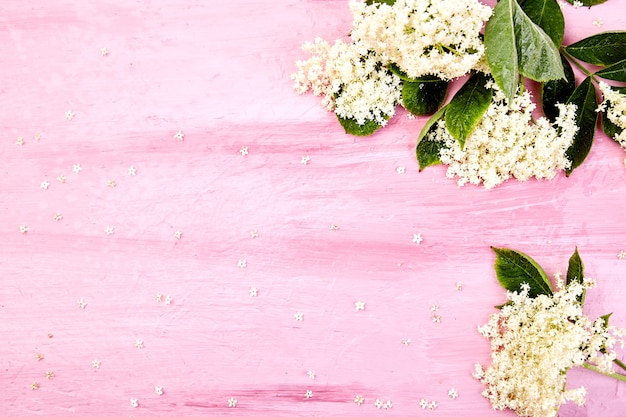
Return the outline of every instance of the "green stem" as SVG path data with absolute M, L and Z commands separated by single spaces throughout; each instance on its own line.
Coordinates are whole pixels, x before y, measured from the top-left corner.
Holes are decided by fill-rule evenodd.
M 621 368 L 626 371 L 626 365 L 625 363 L 618 359 L 614 359 L 613 362 L 619 366 Z
M 591 78 L 594 82 L 598 83 L 598 81 L 595 77 L 593 73 L 588 70 L 583 66 L 571 55 L 566 51 L 565 47 L 562 46 L 559 51 L 572 63 L 582 72 L 587 76 Z
M 586 362 L 583 365 L 584 368 L 591 370 L 596 372 L 610 377 L 621 381 L 626 382 L 626 375 L 624 375 L 617 373 L 607 373 L 602 371 L 597 367 Z

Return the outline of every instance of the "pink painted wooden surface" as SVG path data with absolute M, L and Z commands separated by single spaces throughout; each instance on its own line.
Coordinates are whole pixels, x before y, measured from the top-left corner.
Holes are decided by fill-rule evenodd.
M 592 317 L 613 311 L 613 324 L 626 326 L 626 261 L 615 256 L 626 247 L 624 151 L 600 134 L 586 164 L 568 179 L 561 175 L 551 182 L 508 183 L 490 191 L 475 187 L 458 188 L 440 166 L 418 173 L 413 146 L 424 119 L 408 120 L 403 111 L 383 130 L 370 138 L 350 138 L 312 96 L 299 97 L 290 89 L 295 60 L 305 58 L 299 44 L 318 35 L 330 40 L 347 33 L 351 19 L 346 1 L 263 0 L 199 1 L 60 1 L 35 3 L 4 0 L 0 6 L 0 116 L 1 138 L 0 213 L 0 416 L 205 416 L 322 416 L 512 415 L 492 411 L 471 374 L 474 362 L 488 363 L 489 345 L 475 330 L 504 298 L 493 273 L 490 245 L 515 247 L 535 257 L 550 274 L 563 269 L 576 244 L 599 287 L 587 295 L 587 310 Z M 586 407 L 562 407 L 562 416 L 624 416 L 626 385 L 582 371 L 571 372 L 573 386 L 584 382 L 590 394 Z M 568 8 L 568 43 L 598 31 L 592 23 L 598 16 L 604 19 L 602 30 L 624 29 L 623 2 L 614 0 L 590 10 Z M 420 399 L 439 402 L 436 411 L 421 410 Z M 432 304 L 438 304 L 442 323 L 431 322 Z M 376 410 L 375 399 L 394 403 L 391 410 Z M 460 392 L 456 401 L 446 396 L 450 387 Z M 423 234 L 420 246 L 412 242 L 414 232 Z M 352 402 L 357 394 L 366 399 L 360 407 Z M 355 310 L 357 300 L 366 302 L 364 311 Z M 236 409 L 227 407 L 231 397 L 238 401 Z M 179 129 L 185 141 L 173 139 Z

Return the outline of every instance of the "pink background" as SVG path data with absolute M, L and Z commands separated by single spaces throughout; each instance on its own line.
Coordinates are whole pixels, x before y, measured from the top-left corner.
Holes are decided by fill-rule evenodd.
M 626 174 L 623 150 L 600 133 L 586 163 L 569 178 L 561 175 L 551 182 L 509 182 L 491 191 L 472 186 L 458 188 L 439 166 L 419 173 L 414 154 L 415 141 L 425 119 L 409 120 L 401 110 L 387 128 L 368 138 L 346 136 L 333 115 L 320 108 L 318 98 L 294 94 L 290 79 L 303 42 L 318 36 L 331 40 L 348 33 L 351 17 L 346 1 L 283 0 L 177 1 L 72 1 L 30 2 L 6 0 L 0 4 L 0 128 L 0 364 L 0 416 L 199 416 L 203 415 L 298 416 L 446 415 L 483 416 L 513 415 L 492 411 L 471 374 L 474 362 L 488 363 L 489 345 L 475 330 L 505 297 L 494 276 L 491 245 L 517 248 L 536 258 L 550 275 L 567 268 L 567 260 L 577 245 L 589 272 L 600 284 L 587 295 L 587 312 L 593 317 L 613 311 L 612 324 L 626 327 L 626 261 L 615 256 L 626 247 Z M 586 407 L 564 406 L 562 416 L 624 416 L 626 385 L 582 369 L 569 373 L 573 387 L 583 382 L 589 391 Z M 623 1 L 614 0 L 591 9 L 567 7 L 567 44 L 601 30 L 624 29 Z M 435 412 L 419 408 L 420 399 L 439 402 Z M 389 411 L 373 407 L 376 398 L 394 403 Z M 431 305 L 438 304 L 441 323 L 431 321 Z M 411 242 L 415 232 L 424 236 L 421 245 Z M 446 395 L 451 387 L 460 393 L 455 401 Z M 605 22 L 600 30 L 591 23 L 600 16 Z M 366 302 L 364 311 L 355 310 L 355 301 Z M 184 142 L 173 138 L 178 129 L 184 132 Z M 227 407 L 231 396 L 238 401 L 236 409 Z M 365 397 L 360 407 L 353 402 L 356 395 Z M 250 287 L 258 288 L 258 297 L 249 296 Z M 144 340 L 144 349 L 135 348 L 136 339 Z M 160 397 L 153 387 L 164 387 Z

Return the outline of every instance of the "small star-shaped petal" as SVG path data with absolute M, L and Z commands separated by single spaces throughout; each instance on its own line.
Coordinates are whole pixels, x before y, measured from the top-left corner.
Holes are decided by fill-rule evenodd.
M 339 228 L 339 226 L 335 224 L 330 224 L 329 228 L 331 231 L 338 230 Z
M 37 353 L 36 356 L 36 360 L 39 361 L 43 360 L 44 359 L 44 355 L 40 353 Z
M 433 410 L 435 410 L 438 406 L 438 405 L 437 401 L 433 401 L 428 405 L 428 409 Z
M 595 19 L 592 23 L 597 27 L 601 27 L 604 23 L 603 19 L 599 17 L 600 18 Z
M 621 260 L 626 259 L 626 251 L 622 250 L 619 250 L 621 251 L 617 254 L 617 258 Z
M 302 321 L 303 319 L 303 313 L 301 312 L 296 312 L 294 315 L 294 319 L 297 321 Z
M 57 177 L 57 180 L 62 184 L 66 182 L 66 177 L 63 175 L 61 175 Z
M 49 186 L 50 185 L 48 181 L 45 180 L 41 182 L 40 187 L 45 190 L 47 190 Z
M 237 264 L 239 268 L 244 269 L 247 267 L 247 261 L 242 259 L 240 259 L 239 261 L 238 259 L 238 264 Z
M 100 367 L 101 363 L 99 360 L 95 359 L 96 360 L 93 360 L 91 364 L 92 368 L 97 369 L 101 368 Z
M 35 141 L 39 141 L 41 138 L 41 134 L 39 133 L 35 133 L 34 137 Z
M 174 238 L 179 239 L 182 237 L 182 231 L 178 230 L 176 230 L 173 236 Z
M 24 144 L 24 139 L 22 137 L 18 137 L 15 142 L 17 146 L 23 146 Z
M 74 173 L 78 173 L 83 170 L 82 169 L 82 168 L 80 164 L 74 164 L 73 167 L 73 171 Z
M 360 395 L 356 395 L 355 400 L 354 398 L 354 403 L 360 406 L 361 405 L 363 404 L 364 400 L 364 398 Z
M 20 225 L 19 228 L 20 233 L 24 234 L 28 232 L 28 227 L 25 225 Z
M 391 409 L 393 406 L 392 402 L 389 400 L 387 400 L 383 405 L 383 409 L 388 410 L 386 409 Z
M 116 180 L 112 179 L 108 179 L 110 180 L 107 180 L 107 187 L 114 188 L 115 188 L 117 184 L 116 185 Z
M 128 175 L 131 176 L 135 176 L 136 174 L 136 168 L 134 166 L 130 166 L 128 169 Z
M 437 314 L 433 314 L 431 318 L 434 323 L 440 323 L 441 321 L 441 316 Z
M 59 221 L 64 218 L 63 217 L 61 213 L 55 213 L 53 218 L 54 218 L 55 221 Z
M 455 285 L 456 290 L 458 291 L 462 291 L 463 287 L 463 284 L 460 282 L 456 282 Z
M 157 385 L 158 386 L 155 386 L 154 390 L 156 395 L 160 395 L 159 396 L 163 395 L 163 389 L 162 387 Z
M 185 140 L 184 139 L 184 135 L 182 131 L 180 130 L 174 135 L 174 139 L 181 141 Z
M 162 302 L 163 300 L 163 295 L 161 293 L 157 293 L 155 296 L 155 300 L 158 302 Z
M 434 304 L 432 305 L 431 306 L 431 312 L 434 312 L 439 310 L 439 306 L 435 304 Z
M 170 295 L 167 295 L 164 301 L 165 306 L 166 305 L 170 305 L 171 304 L 173 299 L 172 298 Z
M 248 153 L 248 148 L 247 146 L 243 146 L 241 147 L 239 152 L 240 152 L 242 156 L 244 156 L 248 155 L 249 151 Z
M 106 235 L 112 235 L 114 232 L 114 227 L 110 226 L 109 226 L 105 228 L 104 231 Z
M 313 393 L 312 390 L 306 390 L 305 394 L 305 398 L 308 399 L 309 399 L 313 397 Z
M 34 390 L 38 390 L 40 388 L 40 384 L 36 381 L 35 381 L 31 383 L 31 389 Z
M 235 408 L 237 406 L 237 402 L 239 402 L 234 398 L 232 397 L 228 399 L 228 407 L 231 408 Z
M 458 392 L 453 388 L 451 388 L 448 392 L 448 396 L 452 399 L 456 399 L 458 396 Z
M 140 405 L 139 404 L 138 399 L 134 398 L 132 398 L 131 397 L 130 402 L 131 407 L 136 408 Z
M 314 380 L 315 378 L 315 372 L 313 371 L 308 371 L 307 374 L 310 379 Z
M 405 172 L 405 167 L 403 166 L 398 166 L 396 170 L 398 174 L 404 174 Z
M 411 342 L 411 339 L 404 339 L 400 342 L 405 346 L 409 346 Z
M 67 120 L 71 120 L 75 117 L 75 113 L 71 110 L 67 110 L 65 113 L 65 116 Z
M 308 156 L 303 156 L 301 159 L 301 164 L 306 165 L 309 163 L 310 159 L 310 157 Z
M 141 339 L 137 339 L 135 343 L 135 347 L 138 349 L 142 349 L 146 346 L 144 346 L 144 342 Z
M 259 235 L 258 236 L 258 232 L 255 228 L 255 230 L 251 230 L 250 233 L 250 237 L 253 239 L 258 237 Z
M 413 234 L 413 238 L 412 242 L 415 243 L 419 245 L 423 240 L 423 239 L 420 233 L 416 233 L 418 234 Z
M 80 298 L 77 302 L 77 304 L 80 309 L 85 309 L 87 305 L 83 298 Z
M 109 54 L 109 50 L 105 47 L 102 47 L 100 50 L 101 55 L 103 56 L 107 56 Z
M 258 293 L 258 291 L 256 287 L 252 287 L 249 289 L 249 293 L 250 297 L 257 297 Z
M 421 399 L 419 403 L 419 404 L 422 409 L 426 409 L 429 405 L 429 402 L 424 399 Z
M 55 375 L 53 371 L 46 371 L 46 375 L 45 373 L 46 379 L 51 380 L 55 377 Z
M 374 405 L 377 409 L 381 409 L 383 407 L 384 403 L 378 398 L 377 398 L 374 403 Z
M 355 309 L 356 311 L 360 311 L 364 310 L 365 306 L 365 302 L 361 301 L 358 301 L 354 303 L 355 305 Z

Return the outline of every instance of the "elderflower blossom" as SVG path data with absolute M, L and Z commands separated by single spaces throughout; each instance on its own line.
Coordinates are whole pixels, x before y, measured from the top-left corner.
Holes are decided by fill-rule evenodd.
M 617 91 L 612 89 L 609 85 L 601 81 L 599 87 L 603 96 L 603 100 L 600 106 L 600 110 L 604 112 L 609 121 L 618 127 L 623 130 L 612 138 L 621 145 L 621 147 L 626 148 L 626 95 L 622 94 Z
M 613 346 L 617 343 L 623 344 L 623 330 L 607 325 L 602 317 L 592 322 L 584 315 L 578 298 L 589 285 L 575 282 L 565 286 L 562 279 L 557 283 L 558 290 L 551 297 L 543 294 L 533 298 L 529 297 L 529 284 L 523 284 L 521 292 L 507 292 L 508 303 L 497 313 L 491 315 L 489 322 L 477 330 L 491 342 L 491 364 L 487 369 L 476 363 L 473 376 L 486 386 L 483 395 L 490 400 L 493 408 L 499 410 L 507 408 L 514 410 L 519 416 L 552 417 L 557 416 L 559 405 L 571 400 L 579 406 L 585 403 L 586 388 L 565 389 L 567 370 L 575 366 L 581 366 L 587 361 L 595 363 L 602 372 L 613 373 L 612 361 L 616 356 Z
M 532 177 L 552 179 L 558 171 L 569 167 L 571 163 L 564 153 L 569 148 L 578 129 L 575 119 L 576 108 L 574 104 L 559 104 L 560 114 L 552 125 L 544 116 L 532 123 L 532 115 L 535 105 L 532 101 L 530 93 L 526 92 L 518 95 L 509 103 L 504 94 L 491 80 L 486 87 L 494 89 L 492 102 L 475 129 L 467 139 L 463 150 L 458 142 L 449 132 L 443 119 L 438 122 L 435 128 L 423 139 L 444 142 L 440 154 L 440 160 L 448 166 L 447 173 L 448 178 L 458 177 L 457 185 L 462 186 L 467 183 L 478 184 L 482 182 L 485 188 L 492 188 L 513 176 L 520 181 L 525 181 Z
M 447 80 L 462 76 L 475 67 L 484 52 L 484 45 L 479 35 L 484 23 L 491 15 L 492 9 L 476 0 L 396 0 L 393 5 L 375 3 L 370 5 L 360 0 L 351 0 L 350 7 L 354 16 L 353 29 L 350 36 L 381 56 L 384 64 L 394 63 L 411 78 L 417 78 L 427 74 L 434 75 Z
M 313 56 L 305 61 L 297 61 L 298 72 L 292 75 L 296 92 L 300 94 L 310 90 L 317 96 L 322 96 L 322 105 L 329 110 L 333 110 L 340 118 L 355 120 L 360 126 L 370 120 L 384 126 L 389 118 L 395 114 L 395 107 L 401 97 L 401 79 L 382 66 L 376 54 L 357 42 L 349 44 L 338 40 L 332 45 L 320 38 L 316 38 L 314 43 L 306 42 L 302 48 Z

